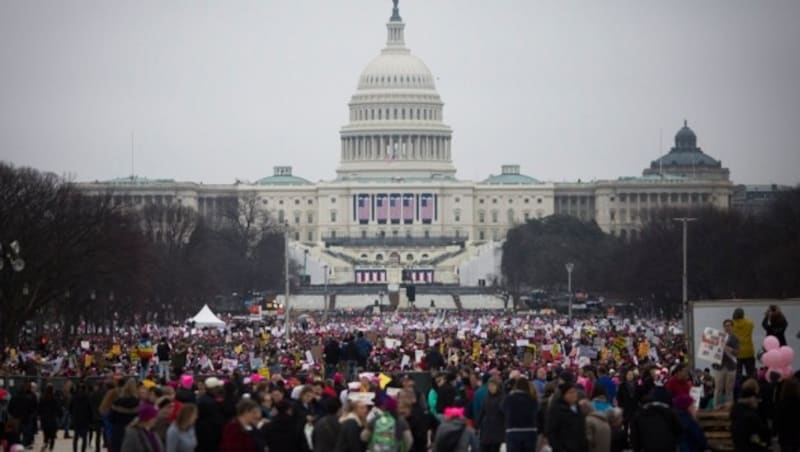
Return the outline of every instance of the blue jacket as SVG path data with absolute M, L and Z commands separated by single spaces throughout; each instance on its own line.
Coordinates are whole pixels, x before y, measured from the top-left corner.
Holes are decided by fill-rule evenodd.
M 473 418 L 477 418 L 484 400 L 488 393 L 488 384 L 482 384 L 475 392 L 472 403 L 472 412 Z
M 692 417 L 691 414 L 684 410 L 677 411 L 683 430 L 680 440 L 679 452 L 703 452 L 709 448 L 703 431 L 697 420 Z
M 596 380 L 595 385 L 602 385 L 606 391 L 607 395 L 607 400 L 612 401 L 616 400 L 617 388 L 613 381 L 611 377 L 607 376 L 602 376 Z

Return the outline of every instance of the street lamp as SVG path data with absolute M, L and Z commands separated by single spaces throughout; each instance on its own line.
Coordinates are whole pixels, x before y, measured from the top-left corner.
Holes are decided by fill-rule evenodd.
M 303 274 L 304 280 L 308 273 L 307 270 L 307 260 L 309 252 L 308 248 L 307 250 L 306 248 L 304 251 L 304 261 L 303 263 L 304 267 Z
M 688 280 L 687 257 L 687 249 L 688 223 L 698 220 L 696 218 L 686 217 L 682 217 L 678 218 L 673 218 L 673 221 L 680 222 L 682 223 L 682 250 L 683 254 L 682 285 L 682 309 L 684 336 L 686 341 L 686 346 L 691 358 L 692 354 L 692 341 L 689 320 L 688 295 Z
M 572 274 L 574 267 L 573 263 L 570 262 L 565 264 L 566 269 L 568 274 L 568 291 L 569 295 L 568 304 L 568 316 L 571 321 L 572 318 L 572 300 L 573 296 L 572 289 Z
M 324 271 L 324 301 L 325 317 L 326 321 L 329 313 L 328 288 L 327 290 L 328 282 L 328 266 L 326 263 L 323 267 Z

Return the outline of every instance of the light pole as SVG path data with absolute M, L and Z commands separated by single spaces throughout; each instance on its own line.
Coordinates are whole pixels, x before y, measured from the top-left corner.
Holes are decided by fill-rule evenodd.
M 569 262 L 569 263 L 564 264 L 568 274 L 568 291 L 569 295 L 568 302 L 568 316 L 571 321 L 572 318 L 572 300 L 573 296 L 572 289 L 572 277 L 571 277 L 574 267 L 573 263 Z
M 330 305 L 329 307 L 328 292 L 328 266 L 326 263 L 323 267 L 324 271 L 324 299 L 325 319 L 326 321 L 328 316 Z
M 290 312 L 290 303 L 289 299 L 290 295 L 290 286 L 289 263 L 289 230 L 288 221 L 284 225 L 284 266 L 285 288 L 285 330 L 286 340 L 289 341 L 291 333 Z
M 687 257 L 687 251 L 688 223 L 698 220 L 695 218 L 687 217 L 673 218 L 673 220 L 682 223 L 682 257 L 683 261 L 682 276 L 682 309 L 684 336 L 686 341 L 686 345 L 690 358 L 690 362 L 693 362 L 692 345 L 692 341 L 689 320 L 688 297 L 688 280 Z
M 308 248 L 307 250 L 306 248 L 304 251 L 304 259 L 303 263 L 304 267 L 303 271 L 303 275 L 304 281 L 308 273 L 307 272 L 307 260 L 309 252 Z

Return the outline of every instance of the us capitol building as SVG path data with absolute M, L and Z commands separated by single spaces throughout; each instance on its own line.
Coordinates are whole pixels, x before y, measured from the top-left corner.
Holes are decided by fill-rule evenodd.
M 595 221 L 603 231 L 624 238 L 635 236 L 650 210 L 666 207 L 692 207 L 706 205 L 729 209 L 734 188 L 728 170 L 698 147 L 696 135 L 685 122 L 675 136 L 674 147 L 643 170 L 642 176 L 587 182 L 559 183 L 541 181 L 522 173 L 518 164 L 501 165 L 500 172 L 481 181 L 458 180 L 453 162 L 452 130 L 444 121 L 443 104 L 428 66 L 406 48 L 403 22 L 396 3 L 387 25 L 386 47 L 363 70 L 349 105 L 349 122 L 340 129 L 340 163 L 334 180 L 313 183 L 295 174 L 290 166 L 275 166 L 273 174 L 258 181 L 219 185 L 131 177 L 79 184 L 84 191 L 98 194 L 110 191 L 119 201 L 135 208 L 151 203 L 176 203 L 196 209 L 204 217 L 214 220 L 225 206 L 250 198 L 273 219 L 289 225 L 291 257 L 305 266 L 313 284 L 323 284 L 326 271 L 330 284 L 383 284 L 400 282 L 402 271 L 419 284 L 441 283 L 468 286 L 488 285 L 500 277 L 501 244 L 508 229 L 527 220 L 557 214 L 571 215 L 586 221 Z

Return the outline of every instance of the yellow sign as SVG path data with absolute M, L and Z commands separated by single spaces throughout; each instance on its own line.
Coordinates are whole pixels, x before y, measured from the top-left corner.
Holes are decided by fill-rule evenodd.
M 258 374 L 266 380 L 269 380 L 270 378 L 270 370 L 267 368 L 262 368 L 258 369 Z
M 243 350 L 243 349 L 242 345 L 237 345 L 234 349 L 235 353 L 237 354 L 241 354 Z
M 380 373 L 379 378 L 379 384 L 381 389 L 383 390 L 392 380 L 392 378 L 388 376 L 383 373 Z

